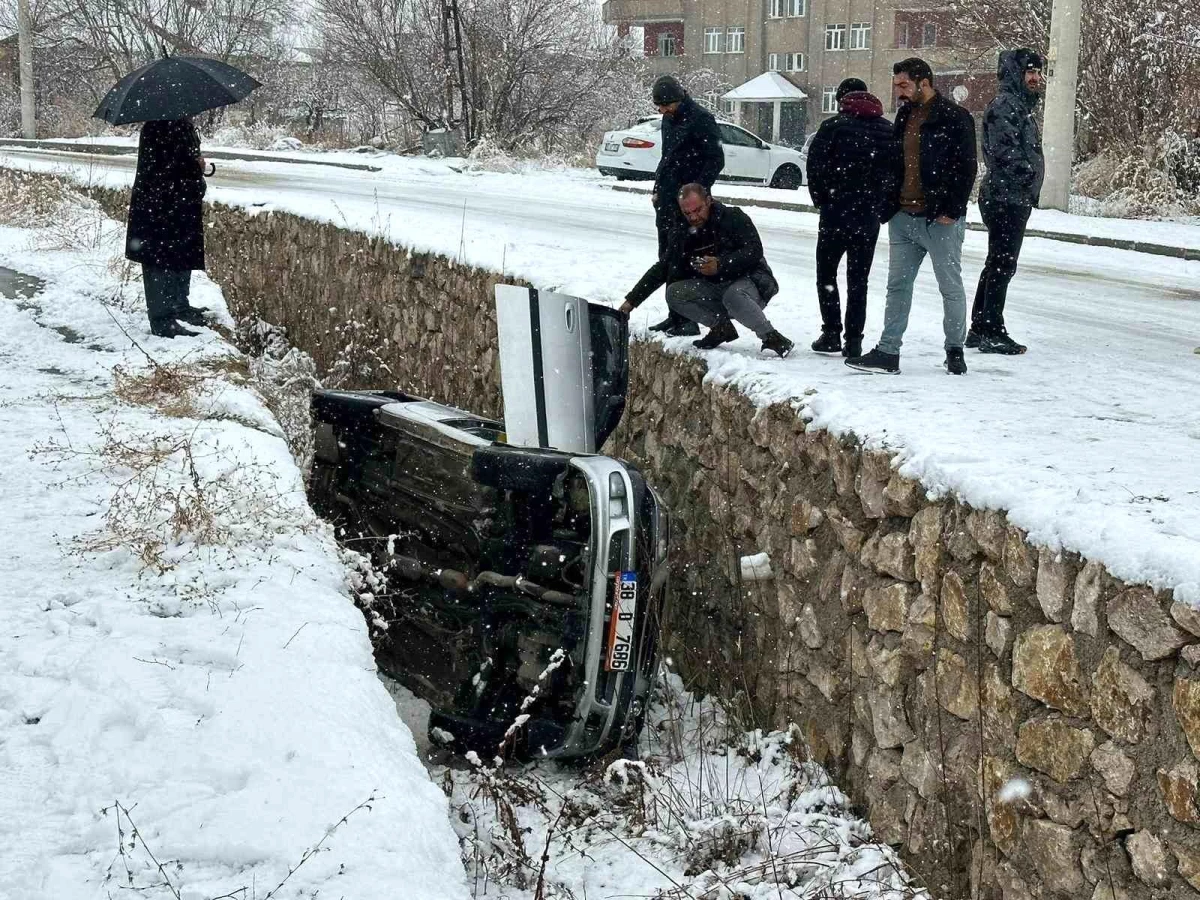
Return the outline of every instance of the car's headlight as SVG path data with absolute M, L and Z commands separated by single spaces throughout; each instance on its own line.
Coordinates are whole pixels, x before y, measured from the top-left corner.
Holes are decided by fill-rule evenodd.
M 610 475 L 609 484 L 610 518 L 622 518 L 626 516 L 626 502 L 627 498 L 624 478 L 618 473 L 614 472 Z

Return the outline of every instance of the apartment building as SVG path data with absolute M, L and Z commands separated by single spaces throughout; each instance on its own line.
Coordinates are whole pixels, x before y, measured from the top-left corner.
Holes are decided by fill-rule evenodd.
M 926 7 L 915 0 L 606 0 L 603 9 L 605 20 L 626 35 L 634 27 L 643 29 L 643 52 L 654 74 L 706 69 L 722 74 L 734 87 L 768 70 L 780 71 L 809 96 L 805 110 L 784 108 L 783 141 L 796 144 L 824 118 L 836 112 L 835 90 L 842 78 L 860 77 L 891 108 L 892 63 L 912 54 L 925 58 L 935 68 L 937 87 L 975 112 L 982 110 L 995 93 L 995 61 L 954 47 L 953 21 L 946 12 Z M 743 109 L 743 124 L 765 133 L 769 130 L 770 108 Z

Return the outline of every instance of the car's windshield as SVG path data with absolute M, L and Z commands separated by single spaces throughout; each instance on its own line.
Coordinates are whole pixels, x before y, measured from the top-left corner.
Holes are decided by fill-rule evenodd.
M 661 131 L 662 123 L 661 118 L 654 118 L 639 123 L 629 128 L 627 131 L 641 133 L 652 133 Z

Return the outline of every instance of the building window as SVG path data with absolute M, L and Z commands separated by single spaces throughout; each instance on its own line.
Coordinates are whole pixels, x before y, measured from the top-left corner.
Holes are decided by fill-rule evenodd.
M 745 27 L 728 27 L 726 34 L 726 53 L 743 53 L 745 44 Z
M 838 102 L 836 98 L 836 94 L 837 90 L 836 86 L 828 86 L 823 88 L 822 97 L 822 112 L 827 114 L 838 112 Z
M 846 49 L 846 27 L 843 23 L 842 24 L 827 25 L 825 31 L 825 51 L 840 51 Z
M 909 22 L 902 22 L 897 24 L 896 31 L 896 48 L 910 48 Z
M 805 17 L 807 10 L 807 0 L 788 0 L 788 17 Z
M 937 47 L 938 31 L 936 23 L 925 23 L 923 30 L 923 41 L 922 46 L 927 47 Z
M 780 71 L 779 53 L 768 53 L 767 68 L 770 71 Z
M 786 58 L 785 71 L 794 73 L 805 71 L 805 58 L 803 53 L 798 52 L 786 54 Z
M 768 18 L 783 18 L 784 16 L 787 0 L 769 0 L 768 7 Z
M 660 32 L 657 39 L 658 53 L 659 57 L 673 57 L 677 55 L 677 45 L 675 35 L 669 32 Z
M 705 27 L 705 46 L 704 53 L 709 54 L 721 53 L 721 49 L 722 29 L 718 27 Z
M 871 45 L 871 33 L 872 27 L 871 23 L 853 23 L 850 29 L 850 50 L 860 50 L 869 49 Z

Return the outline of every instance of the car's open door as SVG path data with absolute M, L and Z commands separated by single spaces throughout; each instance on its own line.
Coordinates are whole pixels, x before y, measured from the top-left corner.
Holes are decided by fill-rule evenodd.
M 623 412 L 628 384 L 628 319 L 618 311 L 563 294 L 509 285 L 496 285 L 496 302 L 506 434 L 510 444 L 586 453 L 596 453 L 615 428 Z

